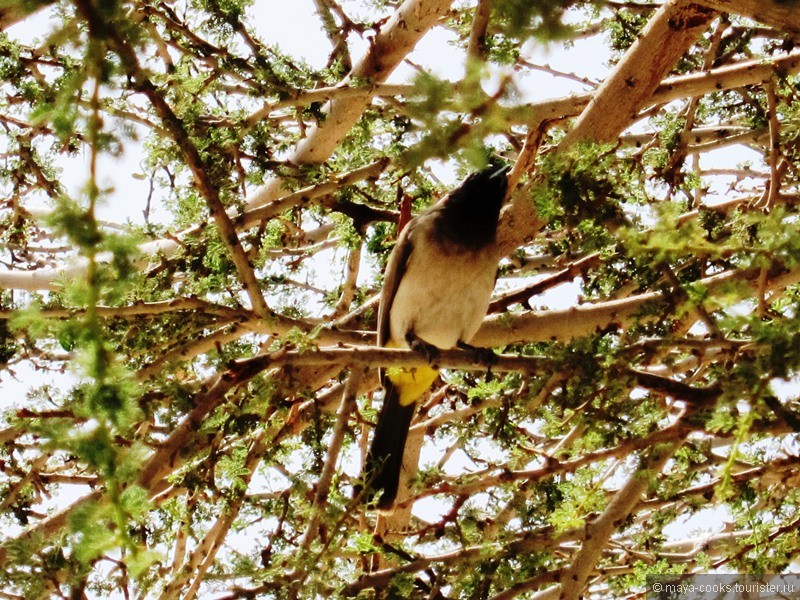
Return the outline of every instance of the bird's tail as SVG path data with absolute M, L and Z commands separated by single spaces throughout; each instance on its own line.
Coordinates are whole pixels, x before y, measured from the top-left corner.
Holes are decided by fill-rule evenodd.
M 404 451 L 410 425 L 416 406 L 414 402 L 403 405 L 400 401 L 400 389 L 387 377 L 384 382 L 385 394 L 371 446 L 366 459 L 364 482 L 365 500 L 370 501 L 380 492 L 375 506 L 379 509 L 386 510 L 392 507 L 397 495 Z

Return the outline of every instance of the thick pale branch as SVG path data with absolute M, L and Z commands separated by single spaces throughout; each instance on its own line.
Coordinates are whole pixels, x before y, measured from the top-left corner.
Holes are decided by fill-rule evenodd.
M 571 566 L 562 573 L 559 585 L 545 590 L 534 596 L 534 600 L 542 600 L 554 598 L 561 600 L 576 600 L 582 596 L 589 577 L 613 533 L 622 526 L 636 506 L 654 474 L 659 473 L 680 444 L 672 443 L 651 449 L 648 457 L 644 459 L 641 468 L 631 475 L 627 482 L 615 495 L 598 518 L 587 526 L 587 532 L 581 549 Z
M 683 0 L 670 0 L 660 8 L 650 20 L 639 38 L 629 49 L 611 74 L 594 94 L 574 126 L 560 143 L 559 148 L 564 149 L 583 141 L 602 143 L 614 141 L 630 124 L 642 108 L 651 103 L 653 94 L 680 57 L 706 28 L 716 14 L 711 10 Z M 536 234 L 542 224 L 523 185 L 513 196 L 501 219 L 498 231 L 498 243 L 504 254 L 508 253 Z M 529 125 L 538 127 L 540 122 L 548 118 L 529 114 Z
M 383 83 L 428 30 L 447 14 L 452 0 L 406 0 L 391 17 L 373 40 L 368 51 L 354 67 L 344 82 L 346 85 L 353 81 L 367 80 L 376 83 Z M 289 160 L 293 164 L 318 164 L 327 160 L 341 141 L 347 134 L 369 104 L 371 98 L 334 98 L 325 107 L 326 119 L 313 127 L 305 138 L 298 143 Z M 282 183 L 280 179 L 274 179 L 247 201 L 250 207 L 258 207 L 272 201 L 282 193 Z
M 770 26 L 779 31 L 795 33 L 800 33 L 800 6 L 797 2 L 776 0 L 695 0 L 700 4 L 717 11 L 741 15 Z
M 0 3 L 0 30 L 4 30 L 9 27 L 24 20 L 31 15 L 53 4 L 55 0 L 39 0 L 35 2 L 29 2 L 13 0 Z
M 551 364 L 549 359 L 542 357 L 521 357 L 509 355 L 496 355 L 489 361 L 482 355 L 466 350 L 455 349 L 439 351 L 433 359 L 421 353 L 399 348 L 363 347 L 357 348 L 322 349 L 305 352 L 279 351 L 236 362 L 234 369 L 251 372 L 288 365 L 299 366 L 327 365 L 356 366 L 375 368 L 390 365 L 397 367 L 417 367 L 432 364 L 438 368 L 476 369 L 483 370 L 488 368 L 500 372 L 518 371 L 523 372 L 535 372 L 547 368 Z
M 467 57 L 474 60 L 482 60 L 485 48 L 487 28 L 489 23 L 492 7 L 492 0 L 478 0 L 471 28 L 467 51 Z
M 576 306 L 566 309 L 528 312 L 517 315 L 505 313 L 489 317 L 471 342 L 478 346 L 492 347 L 523 341 L 567 340 L 592 334 L 610 327 L 624 327 L 648 304 L 662 303 L 670 299 L 662 292 L 650 292 L 628 298 L 599 303 Z M 733 283 L 745 281 L 755 286 L 760 270 L 744 271 L 730 271 L 702 279 L 698 282 L 712 294 Z M 769 284 L 768 289 L 780 289 L 800 281 L 800 271 L 785 273 L 772 279 Z
M 168 314 L 190 311 L 195 314 L 207 315 L 225 319 L 240 319 L 243 315 L 241 310 L 216 304 L 196 297 L 186 297 L 150 303 L 140 302 L 132 305 L 116 307 L 100 306 L 94 308 L 96 315 L 101 318 L 128 318 L 144 316 L 153 317 Z M 84 314 L 84 309 L 54 308 L 45 308 L 38 311 L 40 316 L 47 319 L 65 319 Z M 6 320 L 11 318 L 15 315 L 15 311 L 6 309 L 0 309 L 0 320 Z
M 324 102 L 336 100 L 357 99 L 361 101 L 370 99 L 374 97 L 393 97 L 406 95 L 413 91 L 414 87 L 408 84 L 394 84 L 380 83 L 366 87 L 362 85 L 349 85 L 345 84 L 308 90 L 296 91 L 280 101 L 268 104 L 248 116 L 246 120 L 246 126 L 251 127 L 280 109 L 299 106 L 306 106 L 316 102 Z
M 684 0 L 670 0 L 661 7 L 649 21 L 637 40 L 629 49 L 611 74 L 600 87 L 573 127 L 561 143 L 561 147 L 567 147 L 581 141 L 612 142 L 633 121 L 640 110 L 649 103 L 658 86 L 684 53 L 706 29 L 717 12 Z
M 658 85 L 650 98 L 646 99 L 641 107 L 662 104 L 690 97 L 697 97 L 713 93 L 767 82 L 776 75 L 785 76 L 800 72 L 800 53 L 795 52 L 770 60 L 744 61 L 694 73 L 668 78 Z M 530 103 L 511 108 L 506 113 L 505 118 L 509 124 L 535 124 L 549 120 L 561 120 L 580 114 L 595 95 L 587 93 Z
M 335 308 L 330 318 L 335 319 L 347 313 L 350 309 L 358 291 L 358 277 L 362 260 L 362 255 L 363 245 L 359 242 L 356 247 L 351 249 L 348 254 L 344 280 L 341 285 L 341 292 Z

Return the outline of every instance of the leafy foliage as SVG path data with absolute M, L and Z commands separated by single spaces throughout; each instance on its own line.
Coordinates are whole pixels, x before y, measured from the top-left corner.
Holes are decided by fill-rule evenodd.
M 719 17 L 674 66 L 670 101 L 627 117 L 615 139 L 565 145 L 565 132 L 586 105 L 577 97 L 554 99 L 536 74 L 597 94 L 585 55 L 566 72 L 537 61 L 536 43 L 571 56 L 585 38 L 602 41 L 608 53 L 593 58 L 619 65 L 654 13 L 649 3 L 495 0 L 483 26 L 473 1 L 444 6 L 424 28 L 444 26 L 464 71 L 443 76 L 436 53 L 410 57 L 420 68 L 399 84 L 380 69 L 412 52 L 405 21 L 391 18 L 398 2 L 316 2 L 321 31 L 302 31 L 332 44 L 322 63 L 291 54 L 263 34 L 260 18 L 280 18 L 284 4 L 228 0 L 137 2 L 64 1 L 25 3 L 0 15 L 0 145 L 0 385 L 9 387 L 0 400 L 0 587 L 14 597 L 269 598 L 530 598 L 557 583 L 566 594 L 614 597 L 644 592 L 647 575 L 714 571 L 781 572 L 797 569 L 800 328 L 800 242 L 797 206 L 798 107 L 796 67 L 784 59 L 793 42 L 776 23 L 755 24 L 739 16 Z M 488 370 L 467 356 L 445 369 L 414 417 L 400 504 L 392 515 L 378 515 L 352 498 L 380 399 L 373 342 L 381 274 L 404 217 L 434 204 L 456 179 L 499 156 L 517 162 L 519 180 L 497 238 L 507 245 L 490 316 L 476 339 L 500 354 Z M 753 59 L 760 65 L 782 60 L 769 79 L 731 76 L 738 64 Z M 10 22 L 30 13 L 46 25 L 35 40 Z M 404 19 L 420 19 L 438 3 L 421 0 Z M 591 564 L 590 575 L 573 585 L 578 564 Z

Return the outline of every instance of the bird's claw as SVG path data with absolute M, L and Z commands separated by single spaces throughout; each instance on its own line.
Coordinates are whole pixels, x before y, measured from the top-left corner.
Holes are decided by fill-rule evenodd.
M 406 342 L 411 350 L 425 356 L 429 363 L 433 365 L 440 355 L 440 349 L 416 336 L 412 331 L 406 334 Z
M 478 347 L 459 341 L 457 345 L 458 348 L 472 353 L 476 360 L 486 365 L 490 368 L 498 362 L 498 356 L 489 348 Z

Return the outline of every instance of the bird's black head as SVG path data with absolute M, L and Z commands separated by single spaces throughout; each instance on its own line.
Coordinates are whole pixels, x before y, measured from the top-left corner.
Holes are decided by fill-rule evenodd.
M 437 221 L 439 234 L 448 240 L 472 248 L 479 248 L 494 242 L 500 210 L 506 193 L 508 184 L 507 175 L 509 167 L 503 166 L 490 168 L 470 175 L 444 199 L 440 206 L 440 215 Z

